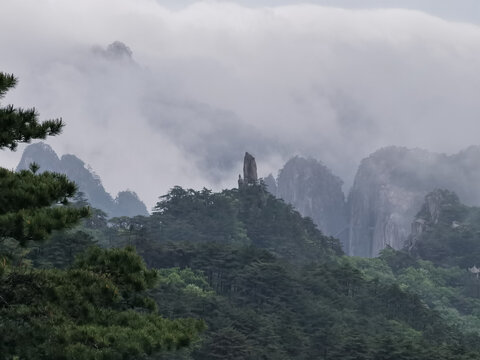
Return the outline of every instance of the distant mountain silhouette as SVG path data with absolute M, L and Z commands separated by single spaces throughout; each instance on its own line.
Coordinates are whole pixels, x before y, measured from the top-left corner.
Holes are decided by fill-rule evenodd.
M 21 159 L 17 167 L 17 171 L 24 169 L 28 169 L 30 164 L 35 161 L 40 167 L 40 172 L 49 171 L 61 173 L 65 174 L 78 185 L 79 191 L 83 193 L 90 204 L 95 208 L 101 209 L 110 217 L 148 215 L 147 209 L 145 205 L 138 197 L 135 192 L 129 191 L 120 191 L 115 199 L 105 190 L 99 177 L 80 159 L 74 155 L 69 154 L 64 155 L 60 158 L 50 146 L 41 142 L 32 144 L 25 148 Z

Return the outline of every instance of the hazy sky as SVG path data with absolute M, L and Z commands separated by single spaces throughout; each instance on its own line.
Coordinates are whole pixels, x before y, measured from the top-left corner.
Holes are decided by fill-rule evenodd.
M 448 20 L 480 23 L 480 2 L 477 0 L 313 0 L 309 1 L 297 0 L 239 0 L 235 3 L 246 6 L 253 7 L 278 6 L 304 4 L 308 3 L 323 6 L 352 9 L 367 9 L 386 8 L 409 9 L 422 11 Z M 196 0 L 157 0 L 158 3 L 176 9 L 181 9 L 198 1 Z M 216 2 L 233 2 L 226 0 L 219 0 Z
M 35 106 L 43 118 L 62 116 L 67 125 L 63 134 L 47 141 L 59 154 L 72 153 L 86 161 L 101 177 L 107 190 L 113 193 L 126 188 L 135 190 L 150 208 L 159 196 L 176 184 L 197 188 L 235 186 L 245 150 L 256 155 L 260 175 L 276 172 L 289 157 L 297 154 L 318 158 L 350 184 L 360 160 L 383 145 L 400 145 L 450 153 L 480 142 L 480 1 L 363 0 L 313 1 L 309 3 L 283 0 L 240 1 L 236 4 L 228 1 L 82 0 L 0 0 L 0 70 L 16 74 L 21 82 L 2 102 L 23 106 Z M 17 153 L 0 152 L 0 164 L 10 168 L 15 167 L 21 155 L 21 147 Z

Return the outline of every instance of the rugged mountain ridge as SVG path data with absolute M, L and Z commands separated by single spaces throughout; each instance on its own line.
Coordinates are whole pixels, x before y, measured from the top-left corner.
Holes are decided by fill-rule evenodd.
M 34 162 L 40 166 L 40 172 L 45 171 L 51 171 L 65 174 L 79 186 L 79 191 L 83 193 L 91 205 L 96 208 L 103 210 L 109 217 L 145 215 L 149 215 L 145 205 L 133 191 L 123 191 L 118 193 L 117 197 L 114 200 L 111 195 L 105 191 L 100 178 L 80 159 L 74 155 L 68 154 L 64 155 L 60 158 L 50 146 L 44 143 L 40 142 L 26 146 L 16 170 L 28 169 L 30 164 Z
M 356 256 L 369 257 L 377 256 L 381 250 L 388 246 L 397 249 L 403 248 L 411 233 L 411 224 L 422 205 L 427 194 L 437 188 L 448 189 L 458 194 L 460 200 L 467 205 L 480 205 L 480 157 L 480 146 L 472 146 L 454 155 L 449 155 L 430 152 L 425 150 L 391 146 L 380 149 L 361 161 L 346 202 L 342 189 L 342 181 L 323 165 L 312 159 L 308 160 L 298 157 L 289 160 L 281 171 L 277 180 L 270 176 L 264 180 L 270 192 L 292 205 L 304 216 L 309 216 L 325 234 L 335 236 L 341 239 L 347 254 Z
M 373 257 L 378 255 L 379 251 L 388 246 L 398 250 L 403 247 L 411 231 L 411 223 L 420 209 L 427 194 L 437 188 L 447 189 L 457 193 L 461 201 L 469 205 L 480 204 L 480 192 L 477 185 L 480 181 L 480 147 L 471 147 L 455 155 L 438 154 L 418 149 L 409 149 L 401 147 L 387 147 L 377 151 L 361 162 L 352 188 L 348 197 L 349 221 L 349 235 L 346 250 L 350 255 Z
M 467 205 L 480 205 L 480 154 L 480 146 L 473 146 L 453 155 L 438 154 L 423 150 L 392 146 L 380 149 L 361 161 L 351 189 L 346 200 L 342 187 L 343 181 L 318 160 L 295 157 L 290 159 L 279 173 L 276 180 L 271 174 L 263 180 L 269 192 L 293 206 L 304 216 L 310 217 L 323 233 L 340 239 L 347 254 L 355 256 L 374 257 L 387 246 L 397 249 L 403 248 L 411 233 L 411 225 L 427 194 L 437 188 L 448 189 L 458 194 L 460 200 Z M 73 155 L 64 155 L 60 158 L 49 146 L 43 143 L 37 143 L 27 147 L 16 170 L 28 168 L 30 163 L 35 162 L 39 164 L 42 171 L 52 171 L 64 173 L 78 184 L 80 189 L 94 207 L 102 209 L 110 216 L 131 216 L 148 214 L 145 206 L 134 193 L 129 191 L 120 192 L 114 200 L 104 189 L 100 179 L 94 172 L 86 167 L 84 162 Z
M 416 174 L 415 169 L 431 160 L 431 153 L 419 150 L 410 150 L 392 147 L 379 150 L 361 162 L 348 198 L 349 234 L 346 250 L 350 255 L 367 257 L 376 256 L 380 250 L 388 246 L 398 249 L 402 247 L 410 232 L 410 225 L 412 220 L 422 204 L 423 198 L 430 189 L 432 179 L 412 179 Z M 429 172 L 425 172 L 428 178 Z

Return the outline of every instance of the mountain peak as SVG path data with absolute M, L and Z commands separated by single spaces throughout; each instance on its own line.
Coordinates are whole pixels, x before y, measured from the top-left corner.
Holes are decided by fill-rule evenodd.
M 16 171 L 24 170 L 29 169 L 30 164 L 34 162 L 40 166 L 40 171 L 45 171 L 60 172 L 60 160 L 55 151 L 48 145 L 42 142 L 38 142 L 30 145 L 26 147 L 22 155 L 22 158 L 17 166 Z
M 307 216 L 311 218 L 325 234 L 335 236 L 343 240 L 347 230 L 347 226 L 345 207 L 345 198 L 342 189 L 342 180 L 333 174 L 330 169 L 315 159 L 296 156 L 290 159 L 279 173 L 277 181 L 277 189 L 276 196 L 293 205 L 303 216 Z
M 40 172 L 47 171 L 65 174 L 78 185 L 80 192 L 84 193 L 89 203 L 94 207 L 102 210 L 111 217 L 124 216 L 149 215 L 145 205 L 134 192 L 128 191 L 124 191 L 119 193 L 115 200 L 104 188 L 100 178 L 83 160 L 72 154 L 65 154 L 60 158 L 50 146 L 42 142 L 38 142 L 27 146 L 17 167 L 17 171 L 29 168 L 30 164 L 34 162 L 40 166 Z

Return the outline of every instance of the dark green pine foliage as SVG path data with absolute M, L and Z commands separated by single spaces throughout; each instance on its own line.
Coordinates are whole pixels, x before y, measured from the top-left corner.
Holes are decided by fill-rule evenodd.
M 436 190 L 426 196 L 438 196 L 438 216 L 433 220 L 426 203 L 417 215 L 417 219 L 421 219 L 425 221 L 424 230 L 418 237 L 415 242 L 408 251 L 415 257 L 430 261 L 442 266 L 458 266 L 462 268 L 466 268 L 475 266 L 480 266 L 480 207 L 470 207 L 462 204 L 456 194 L 447 190 Z
M 58 268 L 63 269 L 67 268 L 73 264 L 76 257 L 87 249 L 92 246 L 97 245 L 97 242 L 94 237 L 85 231 L 74 229 L 73 230 L 63 231 L 55 231 L 46 242 L 31 245 L 31 247 L 27 249 L 28 253 L 25 258 L 26 259 L 31 261 L 33 266 L 37 268 Z
M 32 240 L 43 240 L 54 230 L 63 229 L 76 224 L 80 218 L 88 216 L 89 208 L 78 208 L 63 206 L 68 203 L 67 199 L 73 196 L 76 190 L 76 185 L 68 180 L 65 175 L 45 172 L 39 175 L 30 170 L 24 170 L 16 173 L 6 169 L 0 168 L 0 238 L 13 238 L 22 243 Z
M 199 191 L 175 188 L 157 204 L 156 213 L 149 217 L 119 218 L 110 220 L 108 224 L 100 222 L 94 227 L 111 246 L 133 244 L 150 267 L 159 268 L 159 284 L 148 292 L 155 299 L 160 312 L 170 318 L 203 318 L 208 326 L 200 341 L 180 353 L 170 354 L 162 359 L 175 360 L 224 358 L 252 360 L 367 359 L 463 360 L 480 358 L 480 318 L 477 313 L 480 306 L 480 284 L 475 275 L 457 267 L 441 268 L 429 262 L 416 259 L 406 253 L 387 249 L 376 259 L 350 258 L 343 256 L 337 241 L 322 235 L 313 224 L 284 203 L 269 197 L 261 186 L 253 186 L 240 190 L 226 190 L 216 194 L 206 189 Z
M 462 333 L 446 324 L 438 314 L 430 309 L 415 295 L 401 289 L 396 283 L 390 284 L 366 279 L 362 272 L 351 265 L 346 259 L 322 264 L 296 265 L 274 256 L 265 250 L 236 244 L 206 243 L 188 244 L 174 243 L 161 245 L 146 258 L 151 265 L 162 268 L 160 286 L 151 290 L 150 295 L 156 299 L 160 312 L 172 317 L 198 317 L 206 320 L 208 327 L 202 343 L 196 345 L 190 355 L 180 358 L 200 360 L 218 358 L 258 360 L 297 359 L 408 359 L 425 360 L 435 358 L 440 347 L 444 359 L 469 359 L 471 354 L 479 355 L 478 346 L 473 343 L 467 344 Z
M 66 228 L 76 224 L 80 218 L 85 217 L 90 213 L 88 207 L 76 208 L 61 206 L 68 203 L 68 198 L 73 197 L 77 186 L 63 175 L 52 173 L 35 174 L 39 167 L 32 163 L 30 170 L 25 170 L 17 173 L 0 167 L 0 239 L 13 238 L 23 244 L 30 240 L 43 240 L 54 230 Z M 43 139 L 49 135 L 56 135 L 60 133 L 64 124 L 60 119 L 39 122 L 35 109 L 22 110 L 9 105 L 0 109 L 0 149 L 7 148 L 14 150 L 19 142 L 28 142 L 33 139 Z M 0 100 L 16 83 L 16 78 L 12 75 L 0 73 Z
M 239 189 L 225 190 L 219 193 L 214 193 L 206 189 L 199 191 L 175 187 L 157 203 L 154 213 L 142 226 L 138 226 L 139 222 L 133 222 L 131 228 L 143 231 L 143 236 L 132 236 L 140 239 L 143 244 L 137 243 L 139 249 L 161 242 L 177 241 L 200 242 L 213 242 L 233 244 L 253 245 L 257 247 L 267 249 L 272 253 L 293 262 L 304 262 L 324 260 L 343 253 L 338 240 L 323 235 L 309 218 L 304 218 L 291 206 L 276 198 L 267 192 L 264 185 L 250 186 Z
M 56 135 L 60 133 L 64 125 L 61 119 L 48 120 L 43 122 L 38 122 L 38 114 L 34 108 L 30 109 L 26 109 L 16 108 L 12 105 L 8 105 L 0 108 L 0 148 L 7 148 L 15 150 L 19 142 L 28 142 L 34 139 L 44 139 L 48 136 L 52 135 Z M 11 74 L 0 73 L 0 100 L 4 97 L 7 92 L 17 84 L 17 79 Z
M 142 359 L 159 352 L 187 347 L 204 327 L 203 321 L 190 319 L 167 320 L 158 315 L 154 301 L 145 294 L 145 290 L 152 287 L 158 280 L 158 273 L 154 270 L 148 270 L 143 261 L 132 248 L 109 250 L 104 250 L 94 247 L 77 259 L 74 265 L 66 270 L 52 269 L 40 271 L 22 270 L 11 271 L 4 275 L 0 284 L 0 359 L 11 359 L 16 357 L 23 359 Z
M 261 185 L 215 193 L 205 189 L 198 191 L 177 187 L 161 198 L 152 217 L 116 218 L 102 228 L 111 245 L 134 244 L 149 266 L 162 269 L 160 285 L 149 292 L 157 302 L 161 313 L 174 318 L 194 317 L 204 319 L 208 326 L 202 342 L 180 355 L 170 355 L 169 359 L 192 359 L 233 358 L 253 360 L 276 359 L 381 359 L 391 355 L 400 359 L 468 359 L 478 354 L 478 334 L 469 334 L 430 308 L 444 294 L 435 292 L 427 305 L 413 287 L 417 274 L 403 273 L 405 266 L 414 270 L 420 265 L 407 254 L 403 257 L 392 254 L 386 259 L 354 259 L 343 257 L 337 240 L 324 236 L 309 219 L 303 218 L 288 205 L 268 195 Z M 401 280 L 394 279 L 393 267 Z M 413 291 L 405 291 L 405 285 Z

